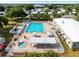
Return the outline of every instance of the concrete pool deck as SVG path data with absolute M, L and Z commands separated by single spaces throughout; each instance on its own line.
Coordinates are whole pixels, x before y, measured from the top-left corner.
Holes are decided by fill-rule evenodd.
M 39 47 L 39 49 L 33 46 L 33 44 L 28 40 L 32 37 L 36 37 L 33 35 L 36 35 L 34 33 L 30 33 L 24 32 L 17 38 L 19 39 L 15 41 L 13 46 L 12 47 L 11 51 L 9 52 L 11 53 L 18 52 L 16 53 L 20 52 L 24 53 L 25 52 L 46 52 L 48 50 L 53 50 L 59 53 L 63 53 L 64 51 L 64 48 L 62 46 L 55 32 L 56 31 L 52 29 L 53 25 L 52 23 L 52 25 L 47 22 L 41 22 L 44 23 L 45 27 L 44 26 L 45 32 L 41 33 L 35 33 L 38 35 L 39 35 L 44 38 L 49 38 L 48 34 L 46 33 L 51 32 L 55 35 L 56 42 L 60 44 L 61 47 L 61 49 L 60 49 L 54 48 L 46 48 L 48 49 L 44 48 L 40 49 Z M 27 45 L 23 48 L 19 48 L 18 43 L 18 42 L 22 42 L 23 40 L 26 44 Z M 63 50 L 60 50 L 62 49 L 63 49 Z M 27 38 L 24 38 L 25 37 Z M 39 37 L 38 36 L 38 38 L 39 38 Z

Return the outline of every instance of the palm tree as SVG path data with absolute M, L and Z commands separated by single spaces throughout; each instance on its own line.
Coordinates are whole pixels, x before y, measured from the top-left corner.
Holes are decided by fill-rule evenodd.
M 3 28 L 2 20 L 0 18 L 0 28 Z
M 4 24 L 5 26 L 8 25 L 8 21 L 6 17 L 2 16 L 0 16 L 0 26 L 2 29 Z

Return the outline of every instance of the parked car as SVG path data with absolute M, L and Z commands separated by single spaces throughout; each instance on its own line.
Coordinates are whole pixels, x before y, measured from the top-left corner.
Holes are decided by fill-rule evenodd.
M 6 47 L 5 42 L 5 38 L 4 37 L 0 37 L 0 50 L 2 50 Z
M 6 48 L 5 44 L 0 44 L 0 51 L 4 50 L 5 46 Z

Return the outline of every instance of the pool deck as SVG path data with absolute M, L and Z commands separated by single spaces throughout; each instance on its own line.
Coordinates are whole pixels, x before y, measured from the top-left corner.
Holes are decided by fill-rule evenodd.
M 29 33 L 23 32 L 19 37 L 17 41 L 15 41 L 13 46 L 12 47 L 11 52 L 10 50 L 11 54 L 13 52 L 27 52 L 25 51 L 34 52 L 46 52 L 48 50 L 55 50 L 55 51 L 60 53 L 65 52 L 61 50 L 60 52 L 58 49 L 53 48 L 51 49 L 52 48 L 46 49 L 38 49 L 32 45 L 30 41 L 28 40 L 32 37 L 35 37 L 33 33 Z M 35 33 L 37 34 L 44 38 L 46 38 L 47 37 L 48 39 L 48 34 L 46 33 L 50 31 L 54 33 L 56 40 L 57 43 L 60 43 L 61 47 L 64 49 L 61 44 L 56 34 L 54 29 L 52 29 L 53 25 L 52 27 L 53 24 L 50 22 L 51 23 L 45 22 L 41 22 L 44 23 L 45 27 L 44 30 L 45 28 L 45 32 L 41 33 Z M 25 48 L 19 48 L 18 46 L 18 42 L 22 42 L 22 41 L 26 42 L 26 44 Z M 24 38 L 25 35 L 26 38 Z M 52 25 L 51 26 L 51 24 L 52 24 Z

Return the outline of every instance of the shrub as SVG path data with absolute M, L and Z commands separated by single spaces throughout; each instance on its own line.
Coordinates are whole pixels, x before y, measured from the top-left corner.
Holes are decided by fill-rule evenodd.
M 53 57 L 58 57 L 58 54 L 55 52 L 51 50 L 50 50 L 47 52 L 48 56 Z
M 42 53 L 32 52 L 26 52 L 25 55 L 27 57 L 58 57 L 58 53 L 55 52 L 51 50 L 47 51 L 47 53 L 43 53 L 45 52 Z
M 31 14 L 30 17 L 31 20 L 50 20 L 50 15 L 46 14 Z

